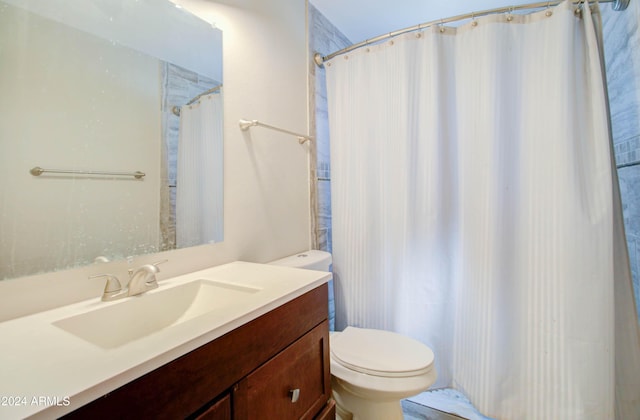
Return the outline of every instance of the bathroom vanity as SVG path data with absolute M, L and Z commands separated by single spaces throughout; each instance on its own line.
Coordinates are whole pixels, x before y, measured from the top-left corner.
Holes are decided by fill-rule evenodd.
M 99 298 L 0 324 L 0 334 L 9 335 L 12 342 L 23 340 L 2 352 L 4 357 L 0 362 L 0 394 L 25 395 L 60 395 L 62 404 L 53 403 L 48 407 L 11 407 L 11 412 L 0 406 L 0 417 L 132 418 L 255 419 L 334 419 L 335 412 L 330 392 L 328 314 L 327 309 L 327 283 L 330 273 L 237 262 L 160 282 L 160 287 L 139 297 L 125 298 L 122 306 L 117 302 L 100 302 Z M 177 320 L 141 337 L 106 330 L 105 334 L 119 337 L 92 337 L 92 329 L 71 328 L 72 322 L 79 325 L 88 320 L 91 327 L 97 322 L 96 311 L 110 319 L 115 311 L 136 314 L 134 306 L 145 304 L 146 311 L 159 301 L 158 313 L 146 314 L 152 318 L 181 306 L 178 297 L 191 293 L 192 285 L 198 285 L 193 298 Z M 226 298 L 213 309 L 206 295 L 206 281 L 214 285 L 216 294 L 224 293 L 223 288 L 251 291 L 238 297 Z M 176 304 L 168 305 L 163 300 L 168 297 Z M 49 342 L 48 349 L 42 346 L 43 339 Z
M 220 337 L 73 412 L 66 417 L 70 419 L 101 418 L 141 418 L 254 419 L 264 418 L 283 419 L 296 419 L 331 418 L 329 360 L 327 306 L 327 285 L 325 284 Z

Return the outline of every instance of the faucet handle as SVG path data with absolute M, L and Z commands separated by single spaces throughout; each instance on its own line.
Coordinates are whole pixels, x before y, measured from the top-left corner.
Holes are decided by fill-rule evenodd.
M 108 301 L 113 300 L 119 297 L 127 291 L 122 291 L 122 287 L 120 282 L 116 276 L 111 274 L 99 274 L 95 275 L 89 276 L 89 279 L 97 278 L 106 276 L 107 280 L 101 300 L 104 301 Z
M 158 267 L 159 264 L 164 264 L 162 263 L 168 262 L 168 259 L 164 259 L 150 264 L 148 265 L 151 270 L 149 271 L 154 274 L 153 275 L 151 281 L 146 284 L 150 285 L 155 284 L 157 288 L 157 280 L 155 276 L 155 274 L 159 273 L 161 271 Z
M 146 267 L 147 271 L 151 272 L 155 274 L 161 271 L 160 270 L 157 266 L 166 262 L 168 262 L 168 259 L 164 259 L 153 263 L 147 264 L 145 264 L 139 268 Z M 136 270 L 130 268 L 127 270 L 130 278 L 131 278 Z
M 168 259 L 164 259 L 150 264 L 157 267 L 155 268 L 158 269 L 159 272 L 159 270 L 157 266 L 160 264 L 162 264 L 168 262 Z

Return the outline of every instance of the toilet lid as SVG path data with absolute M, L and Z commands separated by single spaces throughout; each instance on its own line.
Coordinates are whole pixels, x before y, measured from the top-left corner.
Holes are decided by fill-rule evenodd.
M 425 345 L 413 339 L 388 331 L 348 327 L 342 332 L 331 335 L 330 349 L 334 361 L 352 370 L 377 376 L 388 377 L 402 377 L 415 376 L 426 373 L 432 369 L 434 358 L 433 352 Z

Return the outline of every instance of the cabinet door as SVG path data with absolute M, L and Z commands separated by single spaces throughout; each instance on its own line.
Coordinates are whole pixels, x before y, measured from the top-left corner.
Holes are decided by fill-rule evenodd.
M 336 412 L 335 401 L 332 399 L 328 401 L 328 402 L 324 409 L 313 419 L 315 420 L 335 420 L 336 418 Z
M 229 394 L 227 394 L 220 399 L 201 413 L 194 417 L 195 420 L 231 420 L 231 399 Z
M 237 384 L 233 391 L 234 419 L 312 419 L 325 407 L 330 396 L 329 350 L 328 323 L 324 321 Z

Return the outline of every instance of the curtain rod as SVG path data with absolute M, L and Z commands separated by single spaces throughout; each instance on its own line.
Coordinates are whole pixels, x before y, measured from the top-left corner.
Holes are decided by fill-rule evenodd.
M 492 14 L 496 14 L 521 10 L 541 8 L 547 8 L 552 6 L 556 6 L 564 2 L 564 0 L 557 1 L 540 2 L 521 5 L 497 8 L 464 14 L 423 23 L 391 32 L 360 42 L 325 56 L 319 53 L 314 53 L 314 61 L 319 67 L 325 62 L 337 56 L 371 44 L 403 34 L 420 30 L 435 25 L 441 25 L 443 24 Z M 600 3 L 613 3 L 612 8 L 617 11 L 623 11 L 628 7 L 630 0 L 599 0 Z M 573 0 L 571 3 L 580 4 L 585 0 Z
M 192 104 L 199 100 L 201 97 L 211 93 L 213 93 L 220 90 L 223 85 L 221 84 L 197 95 L 186 103 L 187 106 Z M 176 116 L 180 116 L 180 114 L 181 106 L 172 106 L 172 111 Z
M 190 105 L 192 104 L 201 98 L 201 97 L 211 93 L 213 93 L 221 89 L 222 85 L 223 84 L 220 84 L 206 91 L 199 94 L 186 103 L 186 105 Z

